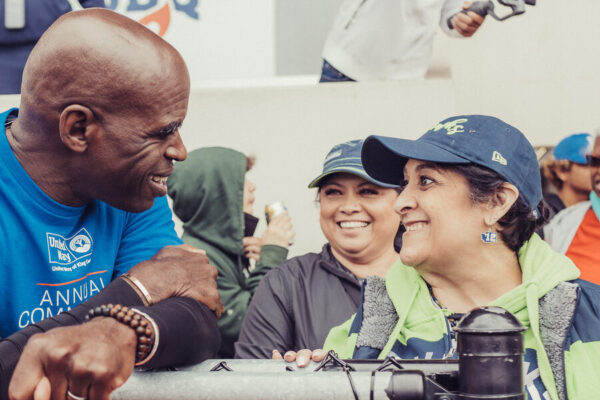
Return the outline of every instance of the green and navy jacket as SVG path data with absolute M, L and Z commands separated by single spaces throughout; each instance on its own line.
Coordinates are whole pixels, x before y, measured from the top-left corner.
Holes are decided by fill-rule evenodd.
M 521 248 L 518 253 L 523 283 L 489 304 L 502 307 L 514 314 L 527 329 L 524 333 L 524 385 L 529 399 L 589 399 L 600 398 L 600 286 L 578 279 L 579 271 L 568 258 L 555 252 L 535 234 Z M 370 353 L 367 357 L 382 359 L 392 354 L 404 359 L 435 359 L 456 357 L 448 316 L 453 311 L 440 308 L 432 298 L 427 284 L 415 270 L 398 262 L 390 270 L 386 276 L 385 287 L 398 317 L 391 334 L 382 349 L 356 347 L 357 337 L 363 322 L 363 305 L 347 323 L 331 329 L 323 349 L 336 351 L 342 358 L 359 358 Z

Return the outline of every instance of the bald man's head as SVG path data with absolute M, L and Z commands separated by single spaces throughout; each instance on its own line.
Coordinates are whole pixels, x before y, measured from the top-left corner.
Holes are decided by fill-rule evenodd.
M 51 123 L 66 105 L 75 103 L 87 105 L 100 117 L 106 113 L 117 113 L 125 109 L 132 109 L 153 111 L 154 95 L 160 87 L 170 82 L 189 86 L 189 75 L 182 57 L 172 46 L 142 25 L 126 17 L 106 9 L 87 9 L 66 14 L 57 20 L 42 36 L 30 55 L 24 71 L 22 89 L 21 117 L 28 117 L 29 113 L 36 114 L 44 120 Z
M 69 205 L 82 205 L 95 198 L 123 210 L 138 212 L 151 208 L 155 197 L 166 195 L 166 178 L 172 171 L 174 160 L 181 161 L 188 156 L 178 131 L 186 115 L 190 88 L 189 74 L 181 56 L 172 46 L 143 26 L 128 18 L 105 9 L 87 9 L 66 14 L 54 23 L 44 34 L 30 55 L 24 73 L 19 114 L 11 130 L 17 155 L 36 182 L 57 201 Z

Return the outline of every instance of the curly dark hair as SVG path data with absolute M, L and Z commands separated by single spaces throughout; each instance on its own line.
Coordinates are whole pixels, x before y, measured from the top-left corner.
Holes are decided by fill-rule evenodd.
M 525 241 L 529 239 L 534 232 L 545 223 L 549 215 L 549 210 L 543 199 L 537 207 L 537 213 L 534 213 L 530 206 L 520 196 L 509 210 L 498 222 L 502 229 L 499 233 L 504 243 L 511 249 L 516 252 L 522 246 Z M 497 193 L 503 183 L 508 181 L 497 173 L 485 167 L 474 164 L 439 164 L 440 168 L 456 172 L 465 178 L 469 184 L 472 203 L 486 203 L 490 201 L 493 195 Z

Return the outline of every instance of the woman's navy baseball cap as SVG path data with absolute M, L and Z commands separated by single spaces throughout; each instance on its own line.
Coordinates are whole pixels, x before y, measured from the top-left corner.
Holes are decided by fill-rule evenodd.
M 418 139 L 412 140 L 380 136 L 369 136 L 365 141 L 362 151 L 362 163 L 367 173 L 375 179 L 392 184 L 399 184 L 404 180 L 403 169 L 408 159 L 454 164 L 467 164 L 472 163 L 489 168 L 502 176 L 510 183 L 516 186 L 526 203 L 535 211 L 542 198 L 541 179 L 536 155 L 534 149 L 526 138 L 519 130 L 495 117 L 480 115 L 465 115 L 452 117 L 440 122 Z
M 362 140 L 352 140 L 334 146 L 327 155 L 324 162 L 323 172 L 309 183 L 308 187 L 313 188 L 319 186 L 323 179 L 330 175 L 341 172 L 348 173 L 358 176 L 376 185 L 387 188 L 393 188 L 398 187 L 398 184 L 389 184 L 379 181 L 368 175 L 363 166 L 361 160 L 361 151 L 364 141 Z

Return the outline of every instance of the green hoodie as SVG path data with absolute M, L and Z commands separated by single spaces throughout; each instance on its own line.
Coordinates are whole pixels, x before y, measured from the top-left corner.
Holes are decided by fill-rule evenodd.
M 247 271 L 248 261 L 243 255 L 244 220 L 243 207 L 243 192 L 247 162 L 244 154 L 231 149 L 219 147 L 211 147 L 198 149 L 190 152 L 186 161 L 176 164 L 173 174 L 167 179 L 168 193 L 172 199 L 174 212 L 183 223 L 183 241 L 197 248 L 206 250 L 210 262 L 218 268 L 218 288 L 226 311 L 218 321 L 222 339 L 222 345 L 218 357 L 233 358 L 234 353 L 233 344 L 237 339 L 246 310 L 253 294 L 263 276 L 271 269 L 285 260 L 287 256 L 287 248 L 271 245 L 263 245 L 260 258 L 251 272 Z
M 525 356 L 525 367 L 538 365 L 540 382 L 534 367 L 526 371 L 525 384 L 531 398 L 535 398 L 534 390 L 541 396 L 545 388 L 553 400 L 558 399 L 556 386 L 550 363 L 540 336 L 539 299 L 562 282 L 576 279 L 580 272 L 568 258 L 553 251 L 535 234 L 531 239 L 522 246 L 518 254 L 522 272 L 522 284 L 493 301 L 490 305 L 503 307 L 515 315 L 527 329 L 524 334 Z M 427 284 L 414 269 L 399 262 L 391 268 L 386 277 L 386 289 L 398 315 L 398 321 L 378 358 L 383 360 L 391 351 L 404 358 L 412 357 L 425 358 L 425 351 L 432 353 L 434 358 L 442 358 L 451 355 L 448 347 L 449 327 L 445 317 L 451 314 L 451 310 L 441 309 L 432 300 Z M 565 360 L 566 388 L 570 399 L 584 399 L 595 398 L 600 390 L 599 374 L 600 364 L 600 337 L 593 340 L 574 340 L 570 331 L 570 342 L 565 344 Z M 358 313 L 345 323 L 330 330 L 323 349 L 334 350 L 343 358 L 352 358 L 362 319 L 362 306 Z M 591 326 L 599 326 L 598 310 L 584 310 Z M 579 300 L 578 309 L 582 308 L 583 300 Z M 576 316 L 584 313 L 578 310 Z

